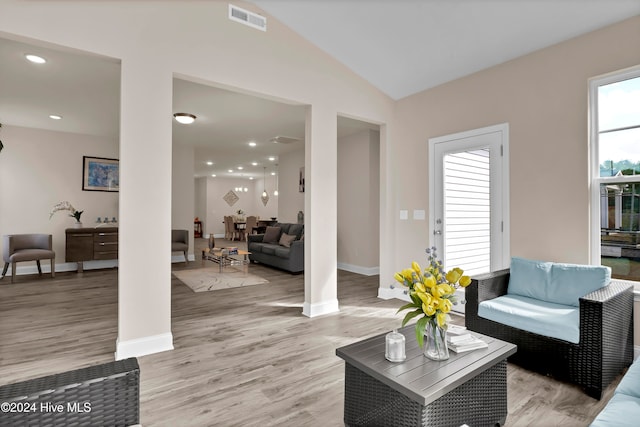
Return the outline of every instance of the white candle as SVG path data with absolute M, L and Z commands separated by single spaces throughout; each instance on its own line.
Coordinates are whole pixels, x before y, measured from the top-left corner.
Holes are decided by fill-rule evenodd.
M 405 348 L 405 337 L 395 329 L 386 335 L 385 340 L 385 358 L 392 362 L 401 362 L 406 359 Z

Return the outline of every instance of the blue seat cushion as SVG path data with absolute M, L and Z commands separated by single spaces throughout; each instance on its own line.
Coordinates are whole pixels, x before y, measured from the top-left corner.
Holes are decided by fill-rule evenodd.
M 629 395 L 640 399 L 640 359 L 639 359 L 631 365 L 616 389 L 614 393 L 619 393 Z
M 615 393 L 606 406 L 604 410 L 600 412 L 590 426 L 591 427 L 638 427 L 640 418 L 640 400 L 639 398 L 620 393 Z
M 500 297 L 481 302 L 478 308 L 478 315 L 483 318 L 540 335 L 550 337 L 577 344 L 579 340 L 579 308 L 572 306 L 552 303 L 518 295 L 505 295 Z

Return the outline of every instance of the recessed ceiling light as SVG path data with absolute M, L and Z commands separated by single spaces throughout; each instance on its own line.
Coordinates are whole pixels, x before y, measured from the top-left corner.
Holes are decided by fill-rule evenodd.
M 40 56 L 32 54 L 25 54 L 25 58 L 29 61 L 33 63 L 39 64 L 43 64 L 47 62 L 46 59 Z
M 211 174 L 211 177 L 215 177 L 218 175 L 215 174 Z
M 256 162 L 252 162 L 252 164 L 251 162 L 252 166 L 256 166 L 259 164 Z
M 269 157 L 268 160 L 271 161 L 275 161 L 275 157 Z
M 61 120 L 62 118 L 62 116 L 58 115 L 49 115 L 49 119 L 50 118 L 54 120 Z
M 234 172 L 233 169 L 229 169 L 228 171 L 229 173 L 233 173 Z
M 206 164 L 210 166 L 214 164 L 213 163 L 212 161 L 207 161 Z
M 249 180 L 253 180 L 254 178 L 253 177 L 249 177 Z
M 174 117 L 179 123 L 184 124 L 190 124 L 194 122 L 196 118 L 196 116 L 192 114 L 188 113 L 176 113 L 175 112 Z
M 243 170 L 243 166 L 238 166 L 237 169 L 239 170 Z
M 277 174 L 275 172 L 271 172 L 271 175 L 274 176 Z
M 257 145 L 256 142 L 251 141 L 250 143 L 249 141 L 249 146 L 254 147 Z

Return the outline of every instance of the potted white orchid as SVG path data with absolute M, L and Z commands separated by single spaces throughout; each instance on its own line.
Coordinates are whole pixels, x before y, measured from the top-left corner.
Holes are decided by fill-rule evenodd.
M 81 216 L 84 211 L 79 211 L 74 208 L 68 201 L 64 201 L 55 205 L 52 209 L 50 213 L 50 220 L 54 214 L 59 211 L 65 210 L 70 212 L 69 216 L 75 218 L 76 222 L 76 226 L 81 226 L 82 224 L 80 220 Z

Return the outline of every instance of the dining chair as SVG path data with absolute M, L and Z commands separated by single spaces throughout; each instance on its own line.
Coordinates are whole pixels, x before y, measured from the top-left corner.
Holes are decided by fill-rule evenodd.
M 237 232 L 236 230 L 234 221 L 232 216 L 226 216 L 224 217 L 225 227 L 225 239 L 231 240 L 235 240 L 235 236 Z
M 245 240 L 248 241 L 248 237 L 246 237 L 250 234 L 253 234 L 254 232 L 257 228 L 257 217 L 255 216 L 248 216 L 246 219 L 246 223 L 244 232 L 245 234 Z

